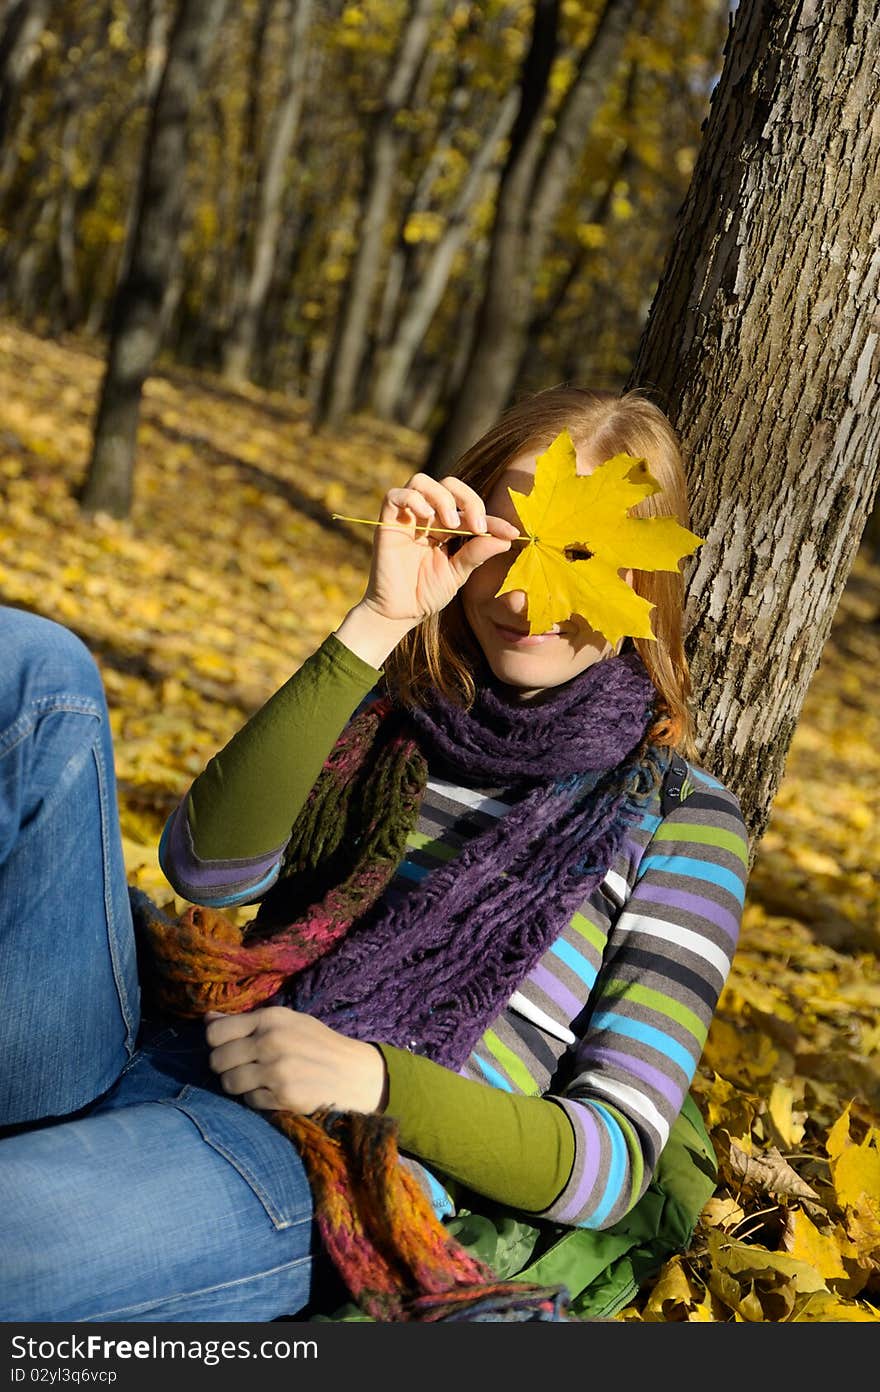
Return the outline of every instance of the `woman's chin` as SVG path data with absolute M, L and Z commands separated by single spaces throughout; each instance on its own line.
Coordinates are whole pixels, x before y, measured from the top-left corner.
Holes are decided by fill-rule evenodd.
M 548 693 L 571 680 L 603 657 L 604 652 L 590 647 L 577 653 L 569 653 L 568 660 L 548 661 L 548 654 L 533 650 L 532 657 L 526 651 L 512 653 L 508 652 L 484 654 L 496 679 L 509 689 L 510 698 L 520 701 L 537 700 L 543 693 Z

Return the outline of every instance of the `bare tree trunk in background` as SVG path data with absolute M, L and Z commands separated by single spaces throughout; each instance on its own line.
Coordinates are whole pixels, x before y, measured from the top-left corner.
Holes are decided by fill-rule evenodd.
M 510 399 L 523 356 L 532 308 L 531 287 L 548 238 L 577 160 L 577 151 L 611 84 L 630 26 L 642 0 L 607 0 L 595 30 L 580 59 L 578 72 L 559 111 L 552 134 L 544 141 L 542 117 L 550 66 L 543 70 L 540 88 L 529 72 L 531 53 L 523 73 L 523 111 L 527 109 L 526 84 L 534 83 L 530 101 L 536 103 L 527 129 L 518 141 L 516 126 L 499 192 L 486 287 L 467 371 L 445 422 L 432 441 L 426 461 L 427 472 L 438 475 L 450 470 L 463 452 L 498 418 Z M 546 16 L 540 0 L 535 5 L 533 49 L 541 26 L 544 34 L 552 33 L 554 50 L 558 6 L 548 2 Z
M 265 165 L 259 191 L 259 202 L 250 275 L 234 310 L 230 331 L 224 344 L 223 374 L 233 382 L 247 381 L 251 376 L 258 328 L 272 281 L 281 222 L 287 166 L 298 132 L 304 95 L 308 56 L 308 38 L 314 0 L 287 0 L 286 11 L 290 31 L 288 64 L 282 93 L 271 124 Z
M 459 390 L 468 361 L 479 308 L 479 298 L 465 298 L 460 308 L 451 338 L 455 346 L 451 354 L 441 357 L 425 370 L 413 372 L 413 384 L 407 383 L 408 393 L 402 405 L 403 424 L 420 434 L 430 433 L 434 415 L 442 409 L 442 404 Z M 474 263 L 470 271 L 476 283 L 481 283 L 488 250 L 486 242 L 482 242 L 474 249 Z
M 871 560 L 876 564 L 880 564 L 880 498 L 875 498 L 874 506 L 868 518 L 862 538 L 862 543 L 869 555 Z
M 143 385 L 159 352 L 163 301 L 170 273 L 175 265 L 189 142 L 190 114 L 198 96 L 201 71 L 223 17 L 226 0 L 181 0 L 168 45 L 166 65 L 157 91 L 144 153 L 130 261 L 114 303 L 107 363 L 95 424 L 92 455 L 80 499 L 84 511 L 103 510 L 120 517 L 128 514 L 132 501 L 135 446 Z
M 448 90 L 429 154 L 398 220 L 396 244 L 389 259 L 371 346 L 376 353 L 376 366 L 372 365 L 370 395 L 374 393 L 376 381 L 381 374 L 381 361 L 394 338 L 401 310 L 419 277 L 413 266 L 422 260 L 419 249 L 407 239 L 406 232 L 411 219 L 433 208 L 436 182 L 442 178 L 463 129 L 471 129 L 476 119 L 474 108 L 477 92 L 474 56 L 467 52 L 468 43 L 480 29 L 482 21 L 476 7 L 471 5 L 468 9 L 467 21 L 457 38 L 460 48 L 457 54 L 454 75 Z M 416 101 L 432 66 L 425 62 L 413 97 Z
M 419 249 L 407 239 L 406 233 L 412 219 L 432 208 L 435 184 L 442 175 L 450 154 L 455 148 L 456 137 L 470 114 L 473 78 L 472 67 L 459 65 L 453 87 L 447 97 L 443 114 L 438 122 L 436 134 L 428 157 L 399 215 L 395 247 L 389 257 L 369 349 L 376 353 L 377 363 L 372 366 L 370 395 L 381 370 L 378 363 L 394 337 L 406 293 L 413 285 L 413 262 L 419 258 Z
M 143 102 L 149 111 L 155 109 L 156 99 L 168 59 L 168 46 L 174 0 L 149 0 L 149 9 L 146 15 L 145 54 L 143 58 L 143 73 L 137 103 Z M 134 196 L 128 204 L 128 213 L 125 219 L 125 236 L 123 240 L 123 250 L 117 272 L 116 281 L 117 295 L 127 275 L 135 240 L 139 206 L 138 198 Z M 149 144 L 149 124 L 142 153 Z
M 571 289 L 583 276 L 595 254 L 595 248 L 581 244 L 569 257 L 568 264 L 544 302 L 533 313 L 522 339 L 521 354 L 514 380 L 514 395 L 524 381 L 528 384 L 535 375 L 546 384 L 543 374 L 543 335 L 560 322 L 563 307 Z M 580 222 L 604 226 L 610 215 L 615 188 L 619 181 L 627 179 L 638 163 L 631 141 L 624 141 L 615 155 L 602 189 L 598 194 L 594 192 L 580 205 L 578 216 Z M 639 69 L 636 61 L 630 61 L 620 112 L 625 130 L 634 118 Z M 647 10 L 643 17 L 643 23 L 648 22 Z M 563 380 L 569 380 L 569 373 L 563 373 Z
M 525 337 L 524 348 L 515 379 L 517 385 L 538 371 L 543 356 L 542 337 L 558 322 L 572 286 L 584 275 L 596 253 L 596 249 L 582 244 L 571 257 L 565 270 L 541 307 L 531 318 Z M 609 216 L 615 185 L 626 177 L 636 162 L 631 147 L 626 144 L 619 154 L 602 192 L 591 198 L 586 206 L 581 205 L 580 220 L 586 223 L 604 225 Z
M 579 160 L 584 141 L 609 90 L 628 36 L 644 0 L 607 0 L 595 30 L 581 57 L 577 74 L 557 115 L 555 130 L 543 151 L 531 193 L 525 230 L 525 262 L 531 279 L 540 265 L 554 222 Z M 626 103 L 630 101 L 636 73 L 630 64 Z M 521 357 L 523 324 L 517 324 L 521 334 L 519 346 Z M 508 395 L 515 379 L 515 369 L 508 386 Z
M 39 54 L 39 39 L 45 29 L 52 0 L 14 0 L 0 11 L 0 123 L 0 148 L 6 138 L 8 122 L 17 94 L 25 82 Z
M 224 182 L 224 194 L 229 200 L 229 217 L 235 228 L 231 249 L 218 285 L 218 318 L 225 327 L 221 331 L 224 340 L 242 302 L 250 271 L 250 251 L 261 172 L 263 95 L 266 87 L 269 47 L 268 36 L 275 0 L 258 0 L 249 36 L 244 79 L 246 94 L 243 112 L 235 122 L 238 137 L 237 168 Z M 221 103 L 216 102 L 217 127 L 222 130 L 224 115 Z
M 368 324 L 382 260 L 386 218 L 398 166 L 395 121 L 398 112 L 407 105 L 428 49 L 437 0 L 412 0 L 381 110 L 366 133 L 362 212 L 358 233 L 358 246 L 344 293 L 313 422 L 336 429 L 353 408 L 366 340 Z
M 499 186 L 487 268 L 485 289 L 476 320 L 471 357 L 476 365 L 479 354 L 478 340 L 506 323 L 510 310 L 508 298 L 524 299 L 529 293 L 520 276 L 522 232 L 528 198 L 539 157 L 542 138 L 542 119 L 558 40 L 559 0 L 535 0 L 530 41 L 518 82 L 519 105 Z M 485 389 L 493 400 L 496 394 L 493 382 L 480 380 L 479 388 L 473 379 L 466 381 L 440 429 L 435 432 L 425 461 L 426 471 L 440 477 L 481 432 L 477 421 L 484 419 L 480 393 Z M 522 313 L 520 304 L 512 312 Z
M 880 122 L 880 37 L 875 0 L 740 0 L 689 191 L 629 382 L 647 389 L 678 426 L 690 464 L 694 530 L 707 540 L 689 565 L 687 623 L 700 748 L 709 768 L 739 795 L 755 846 L 764 833 L 794 730 L 876 493 L 880 463 Z
M 378 417 L 388 419 L 396 418 L 405 382 L 446 289 L 454 262 L 468 235 L 470 215 L 483 190 L 500 144 L 508 135 L 516 113 L 517 97 L 512 91 L 502 102 L 491 130 L 476 155 L 450 212 L 445 230 L 433 249 L 419 281 L 409 298 L 391 345 L 384 355 L 377 378 L 373 406 Z
M 74 175 L 76 142 L 79 132 L 79 116 L 75 105 L 72 101 L 68 107 L 63 128 L 60 155 L 64 176 L 64 182 L 60 195 L 57 240 L 61 277 L 64 328 L 70 329 L 78 322 L 81 312 L 81 302 L 76 254 L 76 193 Z

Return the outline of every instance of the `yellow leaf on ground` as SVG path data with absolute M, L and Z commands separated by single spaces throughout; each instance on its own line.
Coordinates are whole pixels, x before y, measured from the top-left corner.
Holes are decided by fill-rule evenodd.
M 827 1290 L 822 1276 L 809 1264 L 782 1253 L 773 1252 L 756 1244 L 740 1242 L 727 1237 L 718 1230 L 710 1230 L 707 1235 L 711 1264 L 710 1287 L 715 1295 L 748 1322 L 784 1322 L 793 1314 L 799 1296 Z
M 728 1232 L 739 1224 L 745 1217 L 745 1211 L 739 1203 L 732 1197 L 725 1198 L 715 1197 L 709 1199 L 701 1212 L 700 1220 L 705 1226 L 716 1227 Z
M 713 1322 L 713 1316 L 707 1304 L 705 1288 L 690 1277 L 680 1257 L 676 1256 L 669 1260 L 662 1269 L 643 1311 L 643 1320 L 653 1322 Z
M 801 1121 L 796 1119 L 793 1114 L 795 1096 L 791 1087 L 780 1081 L 773 1084 L 768 1105 L 768 1112 L 780 1143 L 786 1147 L 795 1147 L 803 1137 L 805 1128 Z
M 792 1256 L 805 1262 L 816 1270 L 825 1280 L 846 1279 L 848 1274 L 842 1261 L 839 1237 L 824 1235 L 803 1211 L 797 1211 L 790 1215 L 790 1222 L 786 1237 L 786 1248 Z
M 808 1296 L 798 1307 L 792 1322 L 880 1322 L 880 1312 L 866 1304 L 848 1303 L 827 1292 L 817 1292 Z
M 850 1140 L 850 1109 L 849 1105 L 829 1133 L 826 1144 L 831 1164 L 832 1179 L 838 1199 L 843 1207 L 858 1208 L 865 1206 L 880 1214 L 880 1131 L 871 1126 L 862 1142 L 857 1144 Z

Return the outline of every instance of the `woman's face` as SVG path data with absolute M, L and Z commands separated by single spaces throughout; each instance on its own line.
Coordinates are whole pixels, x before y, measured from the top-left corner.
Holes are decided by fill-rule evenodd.
M 576 614 L 546 633 L 529 636 L 526 593 L 517 589 L 496 597 L 509 569 L 522 549 L 516 542 L 509 551 L 482 564 L 471 575 L 460 591 L 464 611 L 470 626 L 496 678 L 514 689 L 520 701 L 538 701 L 543 694 L 564 683 L 614 651 L 608 641 Z M 531 451 L 518 456 L 511 462 L 486 499 L 486 512 L 521 526 L 507 489 L 527 494 L 531 491 L 538 453 Z M 590 474 L 593 466 L 577 453 L 577 473 Z M 632 571 L 621 572 L 622 577 L 631 583 Z

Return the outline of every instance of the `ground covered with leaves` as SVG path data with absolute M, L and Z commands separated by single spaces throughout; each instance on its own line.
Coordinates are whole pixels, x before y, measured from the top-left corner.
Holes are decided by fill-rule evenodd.
M 332 512 L 374 518 L 382 492 L 420 466 L 422 439 L 364 418 L 340 435 L 312 434 L 305 405 L 257 389 L 232 392 L 216 380 L 168 368 L 149 382 L 144 396 L 134 510 L 127 521 L 82 516 L 74 497 L 85 471 L 103 358 L 85 344 L 45 341 L 0 321 L 0 601 L 52 616 L 76 630 L 94 652 L 105 680 L 116 744 L 120 810 L 128 877 L 163 904 L 174 897 L 158 866 L 155 850 L 164 820 L 206 761 L 339 622 L 362 589 L 371 543 L 369 529 L 332 520 Z M 693 1087 L 720 1160 L 719 1181 L 687 1252 L 671 1261 L 618 1319 L 645 1322 L 880 1321 L 880 869 L 880 717 L 874 689 L 880 665 L 880 567 L 858 557 L 805 704 L 749 886 L 741 942 Z

